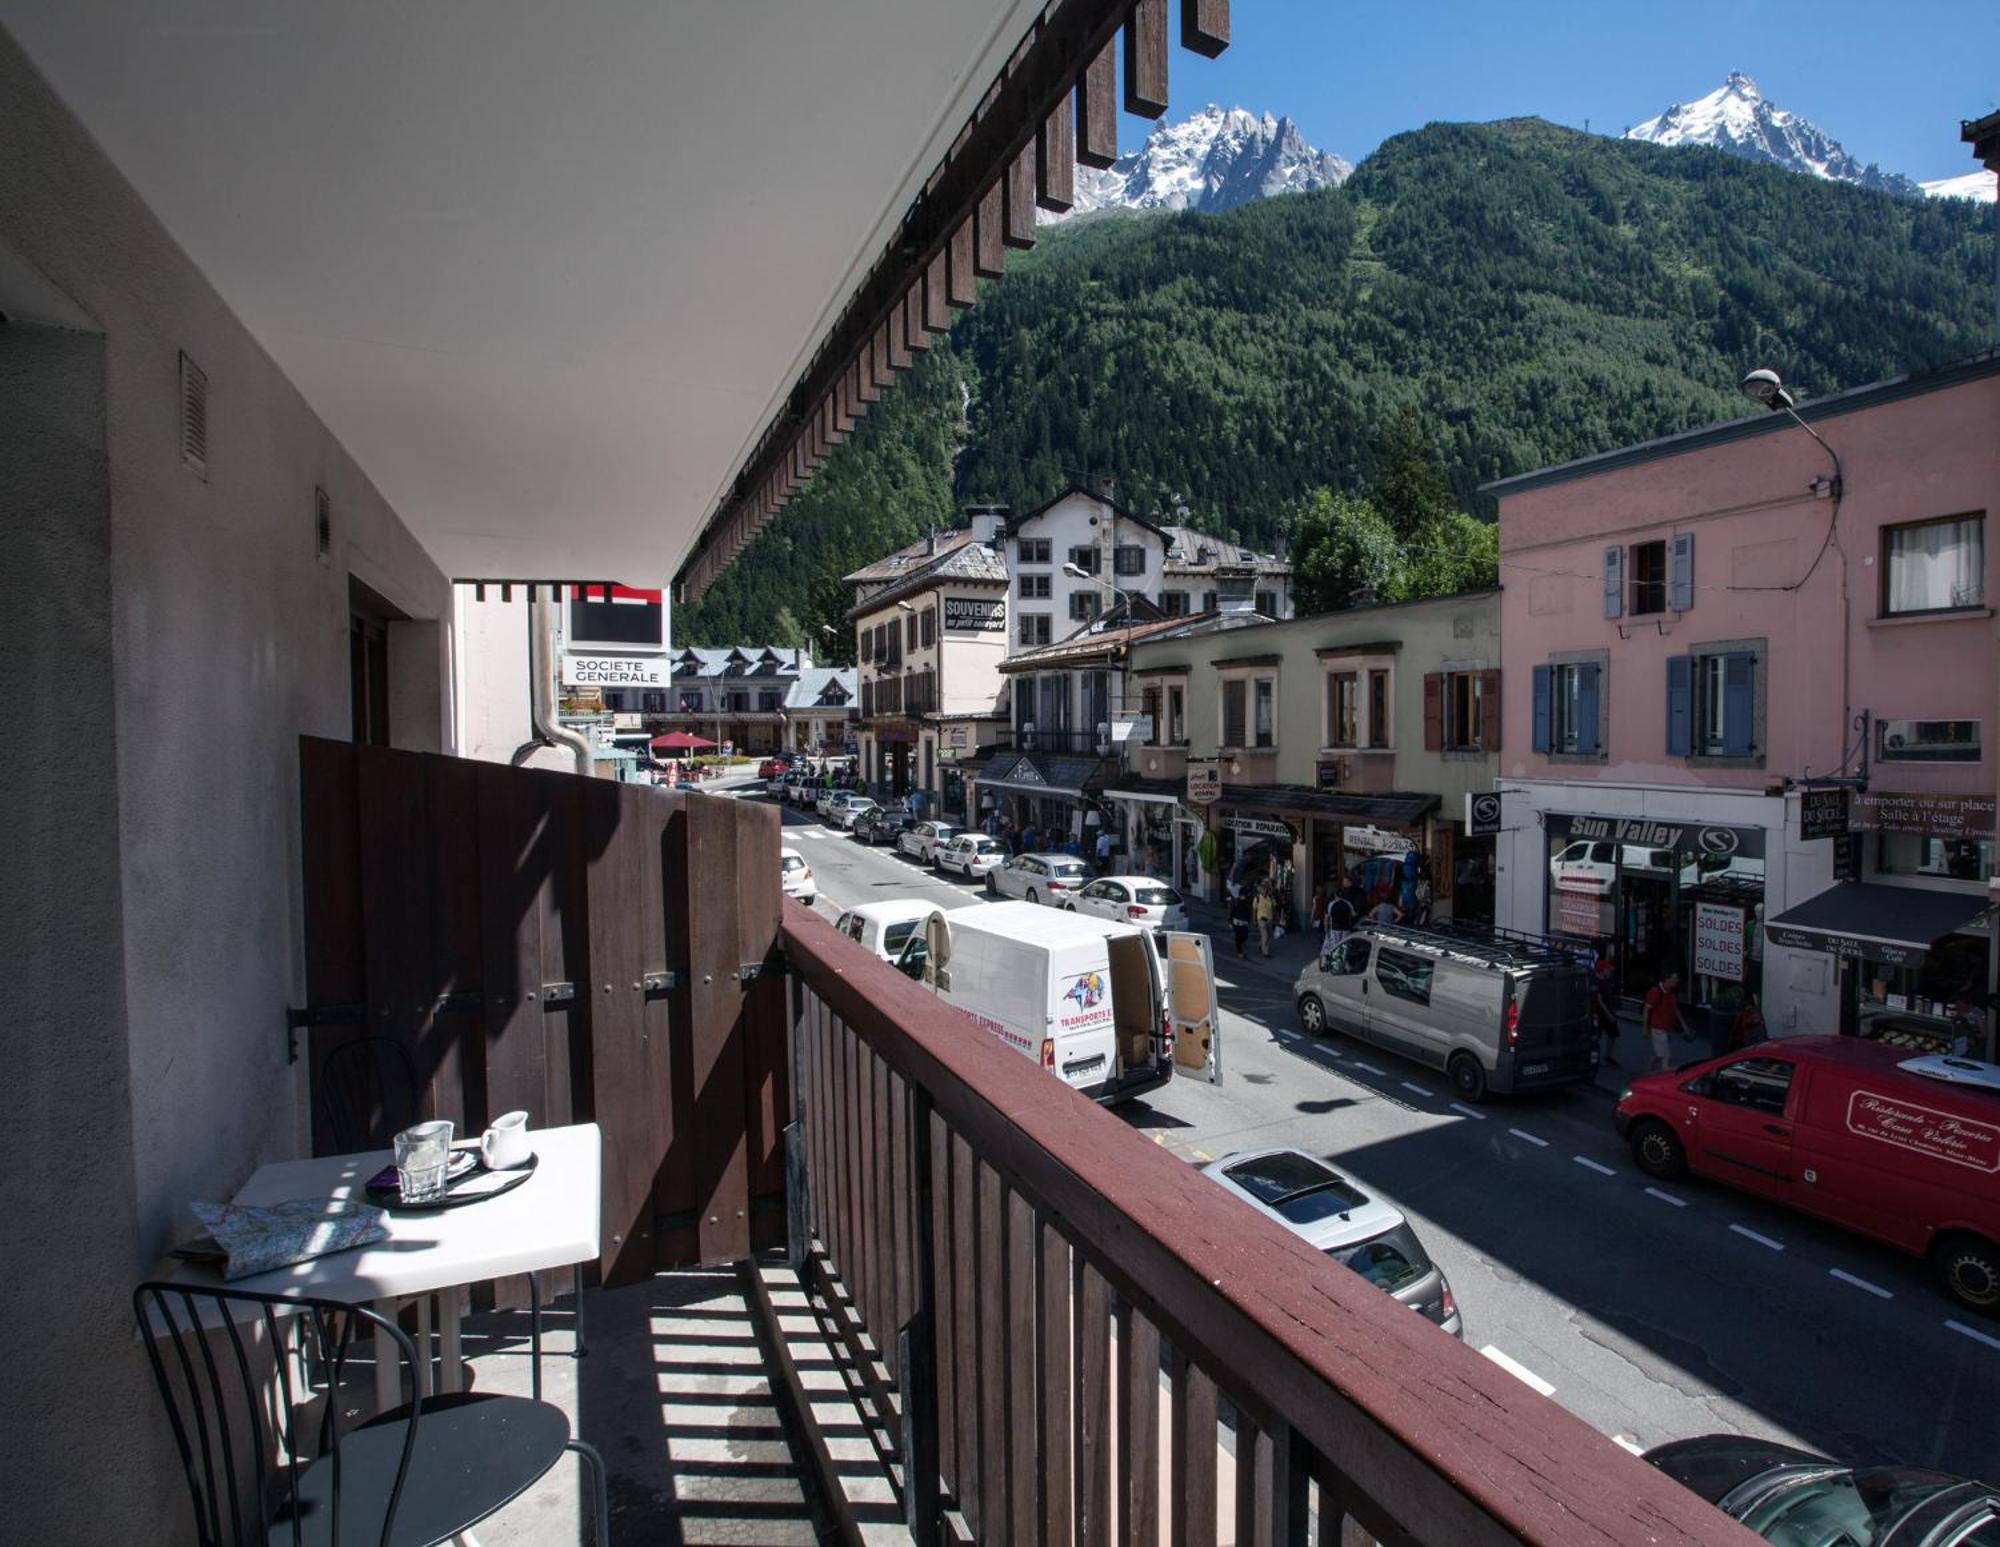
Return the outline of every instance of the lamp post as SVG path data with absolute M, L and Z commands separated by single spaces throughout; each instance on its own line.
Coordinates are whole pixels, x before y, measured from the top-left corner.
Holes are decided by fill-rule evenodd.
M 1073 562 L 1065 562 L 1062 567 L 1062 572 L 1068 577 L 1085 581 L 1110 591 L 1122 602 L 1129 599 L 1129 593 L 1113 583 L 1087 571 Z

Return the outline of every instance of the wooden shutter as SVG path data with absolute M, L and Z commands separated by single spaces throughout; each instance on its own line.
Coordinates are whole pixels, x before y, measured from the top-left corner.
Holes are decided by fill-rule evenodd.
M 1687 757 L 1691 753 L 1693 660 L 1691 656 L 1681 655 L 1667 659 L 1666 724 L 1666 751 L 1669 756 Z
M 1498 752 L 1502 745 L 1502 702 L 1501 673 L 1497 669 L 1479 673 L 1480 713 L 1480 749 L 1486 752 Z
M 1571 668 L 1577 679 L 1576 701 L 1577 705 L 1576 749 L 1579 755 L 1596 756 L 1601 750 L 1598 729 L 1601 695 L 1600 685 L 1601 667 L 1595 663 L 1582 663 Z
M 1532 751 L 1547 754 L 1551 749 L 1552 668 L 1546 665 L 1538 665 L 1532 668 L 1532 698 L 1533 702 Z
M 1246 683 L 1240 678 L 1223 683 L 1223 707 L 1224 711 L 1223 742 L 1227 747 L 1241 747 L 1245 745 L 1246 701 Z
M 1754 703 L 1755 657 L 1752 652 L 1731 652 L 1724 657 L 1722 718 L 1724 756 L 1750 756 L 1754 754 Z
M 1691 610 L 1694 602 L 1694 533 L 1680 533 L 1673 536 L 1670 549 L 1668 606 L 1671 611 L 1680 612 Z
M 1618 546 L 1611 546 L 1604 549 L 1603 596 L 1604 617 L 1611 619 L 1620 618 L 1623 613 L 1623 571 L 1624 549 Z
M 1434 752 L 1443 750 L 1443 717 L 1444 673 L 1426 673 L 1423 679 L 1423 730 L 1425 750 Z

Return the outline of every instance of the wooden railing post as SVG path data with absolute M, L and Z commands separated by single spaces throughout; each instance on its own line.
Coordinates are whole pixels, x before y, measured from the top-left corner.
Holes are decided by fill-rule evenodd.
M 927 1094 L 910 1087 L 910 1120 L 907 1126 L 908 1161 L 911 1186 L 913 1315 L 898 1334 L 903 1426 L 901 1443 L 906 1491 L 905 1509 L 912 1540 L 921 1547 L 940 1541 L 940 1470 L 938 1412 L 934 1236 L 932 1209 L 931 1102 Z

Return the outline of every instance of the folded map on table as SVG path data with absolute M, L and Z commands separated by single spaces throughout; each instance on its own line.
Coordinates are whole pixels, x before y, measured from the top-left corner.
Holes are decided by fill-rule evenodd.
M 311 1197 L 264 1206 L 194 1202 L 190 1207 L 227 1257 L 222 1276 L 234 1280 L 381 1240 L 387 1236 L 383 1209 L 355 1201 Z

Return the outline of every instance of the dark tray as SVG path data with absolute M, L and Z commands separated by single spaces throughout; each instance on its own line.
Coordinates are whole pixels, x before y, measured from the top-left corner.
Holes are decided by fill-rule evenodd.
M 490 1171 L 482 1164 L 477 1164 L 468 1172 L 449 1184 L 442 1198 L 431 1202 L 408 1204 L 402 1202 L 399 1188 L 392 1171 L 389 1182 L 379 1186 L 373 1181 L 365 1188 L 369 1201 L 383 1208 L 408 1212 L 425 1212 L 472 1205 L 513 1191 L 531 1177 L 538 1168 L 539 1156 L 533 1153 L 524 1165 L 503 1171 Z M 480 1189 L 464 1195 L 455 1192 L 475 1181 L 480 1181 Z M 496 1185 L 485 1180 L 491 1177 L 502 1178 Z

